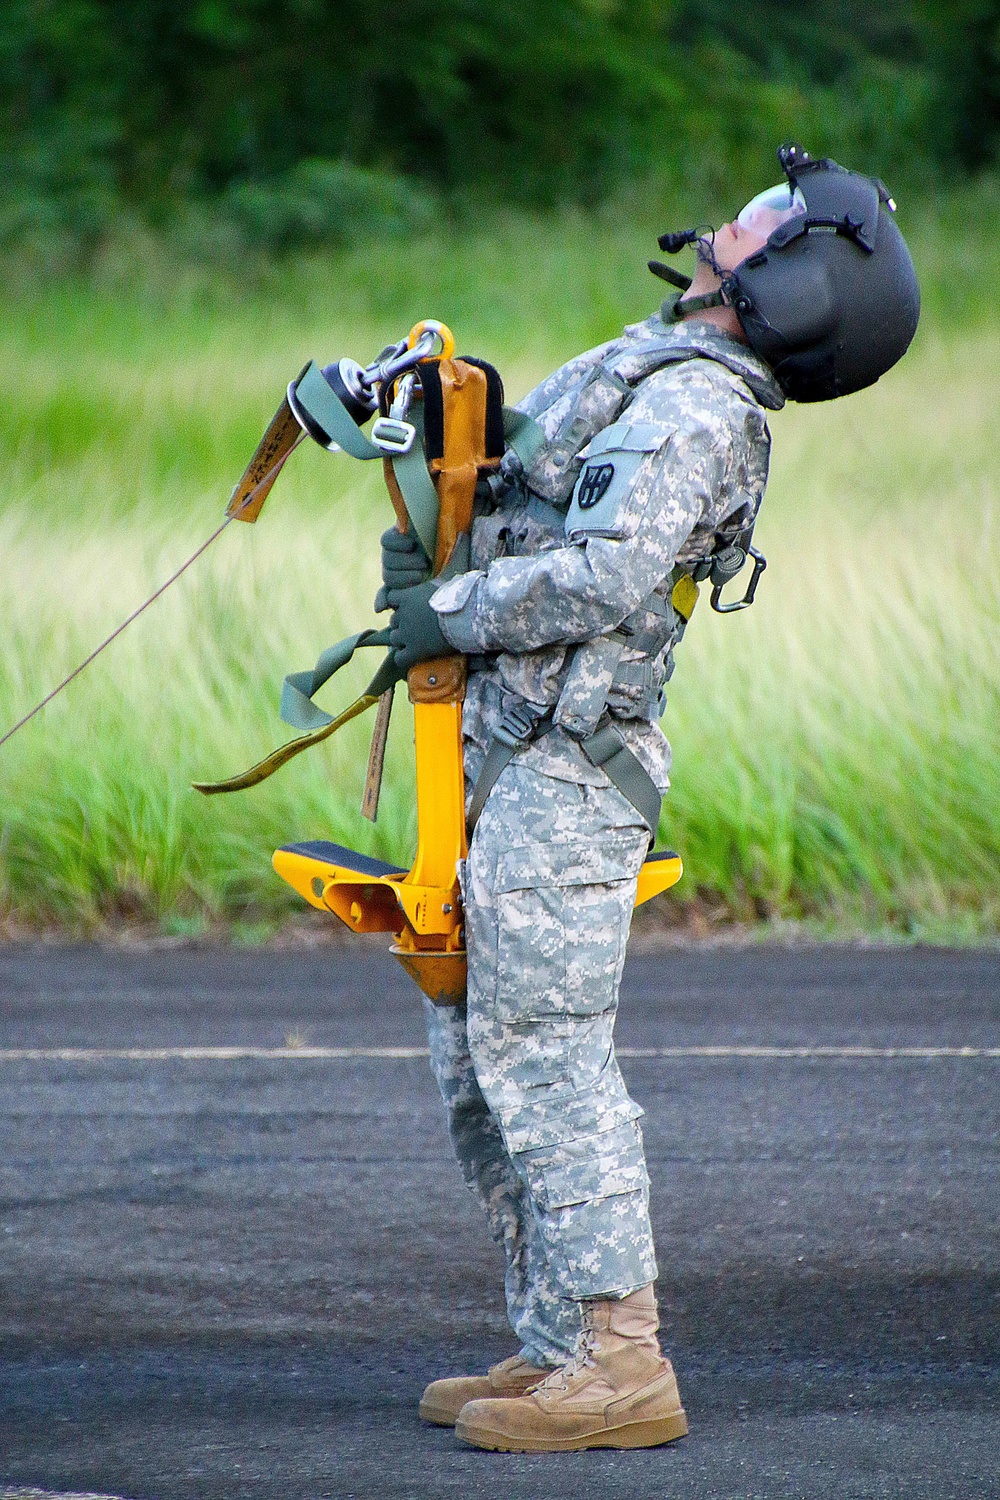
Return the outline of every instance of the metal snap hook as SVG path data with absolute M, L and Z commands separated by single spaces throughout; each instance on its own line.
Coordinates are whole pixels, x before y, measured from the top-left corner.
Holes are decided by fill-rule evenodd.
M 759 578 L 767 566 L 767 559 L 751 545 L 747 549 L 748 554 L 753 560 L 753 571 L 745 593 L 742 599 L 723 604 L 721 600 L 722 591 L 729 579 L 717 584 L 712 589 L 710 600 L 712 609 L 720 613 L 736 612 L 750 606 L 753 602 Z

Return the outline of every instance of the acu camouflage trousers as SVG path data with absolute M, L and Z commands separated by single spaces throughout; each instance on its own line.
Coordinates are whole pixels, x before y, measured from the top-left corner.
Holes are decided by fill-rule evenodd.
M 540 1366 L 560 1365 L 572 1355 L 581 1323 L 581 1299 L 624 1295 L 656 1279 L 639 1108 L 628 1096 L 614 1053 L 613 1028 L 637 874 L 649 844 L 646 829 L 618 790 L 566 782 L 532 771 L 515 760 L 502 773 L 481 814 L 466 863 L 463 884 L 469 969 L 466 1005 L 438 1007 L 425 1000 L 434 1073 L 447 1109 L 450 1134 L 466 1183 L 483 1204 L 493 1236 L 505 1250 L 507 1311 L 525 1358 Z

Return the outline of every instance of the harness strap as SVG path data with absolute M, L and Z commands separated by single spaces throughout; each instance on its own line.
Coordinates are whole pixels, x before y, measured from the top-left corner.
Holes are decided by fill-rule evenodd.
M 675 300 L 667 299 L 660 310 L 664 322 L 676 323 L 697 312 L 711 308 L 725 306 L 726 302 L 721 289 L 704 295 L 693 297 L 685 297 L 683 290 Z
M 423 438 L 423 412 L 417 405 L 409 417 L 416 430 L 412 444 L 406 453 L 391 458 L 392 470 L 414 529 L 428 557 L 433 559 L 436 555 L 440 507 L 438 494 L 430 475 L 425 458 Z
M 526 469 L 540 449 L 548 441 L 541 425 L 526 413 L 504 406 L 503 411 L 503 425 L 504 435 L 510 448 L 515 452 Z
M 405 453 L 391 455 L 366 437 L 313 361 L 296 383 L 293 400 L 305 418 L 309 419 L 312 436 L 334 442 L 353 457 L 363 460 L 381 458 L 389 460 L 417 535 L 428 555 L 433 558 L 436 550 L 439 508 L 438 495 L 427 468 L 424 452 L 422 411 L 417 407 L 409 418 L 416 431 L 412 443 Z
M 192 787 L 203 794 L 210 795 L 240 791 L 254 786 L 268 778 L 298 754 L 329 737 L 345 724 L 376 704 L 381 696 L 366 692 L 326 726 L 287 742 L 261 761 L 243 773 L 219 782 L 193 782 Z
M 333 717 L 317 707 L 311 700 L 330 678 L 350 661 L 358 648 L 373 646 L 389 646 L 389 629 L 379 630 L 367 629 L 336 643 L 321 654 L 312 670 L 289 674 L 284 680 L 281 699 L 280 716 L 289 726 L 310 732 L 329 725 Z M 374 681 L 367 691 L 373 691 Z
M 651 777 L 625 742 L 620 732 L 608 717 L 591 735 L 576 741 L 591 763 L 605 772 L 609 780 L 634 808 L 649 829 L 651 840 L 655 840 L 659 821 L 662 797 Z M 554 727 L 551 712 L 539 717 L 527 704 L 516 703 L 507 708 L 489 746 L 472 794 L 467 820 L 467 831 L 470 839 L 489 796 L 503 771 L 520 749 L 550 732 Z
M 618 729 L 610 719 L 585 740 L 580 741 L 581 748 L 594 765 L 602 769 L 616 788 L 636 810 L 650 831 L 651 838 L 655 841 L 660 815 L 662 797 L 651 777 L 634 754 L 628 747 Z
M 359 459 L 370 460 L 383 457 L 385 453 L 365 436 L 322 374 L 315 361 L 311 361 L 298 381 L 293 383 L 295 392 L 290 391 L 290 404 L 299 408 L 320 430 L 320 435 L 335 443 L 346 452 Z M 309 428 L 311 435 L 318 436 Z
M 499 778 L 519 747 L 494 736 L 490 744 L 478 778 L 474 787 L 466 822 L 468 839 L 470 840 L 489 795 Z
M 347 638 L 324 651 L 311 671 L 290 674 L 284 681 L 280 716 L 288 723 L 307 732 L 283 745 L 243 773 L 219 782 L 194 782 L 193 788 L 206 795 L 239 791 L 256 785 L 268 778 L 298 754 L 325 739 L 378 702 L 384 692 L 393 686 L 401 675 L 394 665 L 391 652 L 386 657 L 362 695 L 334 718 L 311 703 L 312 697 L 333 675 L 351 660 L 356 648 L 388 645 L 388 630 L 378 631 L 369 629 Z
M 505 710 L 488 748 L 484 762 L 474 788 L 467 817 L 467 834 L 470 839 L 489 795 L 503 771 L 518 750 L 549 733 L 554 726 L 551 713 L 541 714 L 522 701 L 514 700 Z
M 439 542 L 439 523 L 444 503 L 447 556 L 437 575 L 440 581 L 469 567 L 472 490 L 478 469 L 499 455 L 490 450 L 500 447 L 502 387 L 497 373 L 480 361 L 470 361 L 474 398 L 482 385 L 483 410 L 472 417 L 471 431 L 460 430 L 457 444 L 449 441 L 444 422 L 445 407 L 461 384 L 447 359 L 448 377 L 443 383 L 437 364 L 418 367 L 424 394 L 434 390 L 441 413 L 441 433 L 430 438 L 439 449 L 441 493 L 428 472 L 424 438 L 425 404 L 413 410 L 411 446 L 403 454 L 369 441 L 316 365 L 311 363 L 289 389 L 288 402 L 295 417 L 324 447 L 334 443 L 358 459 L 384 458 L 391 491 L 395 482 L 409 519 L 429 557 L 435 560 Z M 311 701 L 328 680 L 351 660 L 357 648 L 390 645 L 389 630 L 368 629 L 346 638 L 323 652 L 312 670 L 289 674 L 282 685 L 281 717 L 293 727 L 307 731 L 240 775 L 215 783 L 194 783 L 196 789 L 207 795 L 244 789 L 266 779 L 297 754 L 324 739 L 373 705 L 402 677 L 391 650 L 361 696 L 335 718 Z M 512 426 L 527 441 L 545 441 L 541 429 L 523 414 L 513 414 Z M 409 414 L 395 408 L 382 416 L 396 417 L 397 430 Z M 486 430 L 478 437 L 477 420 Z
M 616 669 L 612 684 L 616 686 L 622 682 L 634 685 L 652 685 L 652 676 L 637 678 L 633 675 L 638 667 L 645 674 L 654 672 L 657 660 L 673 638 L 676 630 L 678 611 L 658 594 L 654 592 L 629 616 L 618 626 L 618 630 L 626 639 L 626 648 L 631 651 L 645 653 L 647 659 L 642 662 L 622 663 Z M 659 623 L 655 626 L 647 628 L 644 619 L 651 613 Z

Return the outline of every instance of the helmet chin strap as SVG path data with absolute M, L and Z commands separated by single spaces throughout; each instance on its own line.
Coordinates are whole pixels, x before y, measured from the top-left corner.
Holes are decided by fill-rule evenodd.
M 681 296 L 673 305 L 671 321 L 678 322 L 689 316 L 707 309 L 728 306 L 720 289 L 714 292 L 693 297 Z
M 704 230 L 700 228 L 662 235 L 659 240 L 660 247 L 668 253 L 676 253 L 688 244 L 694 244 L 698 261 L 709 266 L 720 281 L 720 286 L 711 292 L 692 296 L 683 293 L 663 315 L 666 321 L 679 322 L 689 316 L 705 310 L 728 305 L 723 289 L 726 274 L 715 259 L 713 241 L 715 232 L 713 227 L 707 225 Z

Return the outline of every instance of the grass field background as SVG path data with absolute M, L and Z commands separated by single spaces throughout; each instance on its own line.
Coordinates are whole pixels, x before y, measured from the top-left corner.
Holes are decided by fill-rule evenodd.
M 997 934 L 1000 873 L 1000 582 L 995 440 L 1000 414 L 1000 326 L 988 295 L 1000 258 L 986 236 L 955 238 L 956 209 L 926 207 L 912 229 L 926 313 L 911 355 L 876 388 L 841 402 L 775 414 L 772 480 L 756 538 L 770 561 L 754 609 L 724 620 L 702 603 L 681 650 L 664 724 L 674 748 L 673 789 L 665 804 L 660 839 L 682 850 L 687 873 L 668 910 L 710 921 L 804 922 L 813 932 L 972 941 Z M 424 315 L 448 320 L 462 349 L 496 362 L 514 399 L 557 363 L 654 308 L 658 290 L 643 268 L 651 228 L 626 216 L 499 220 L 445 240 L 229 272 L 180 266 L 136 243 L 108 254 L 85 281 L 36 285 L 11 277 L 0 344 L 4 649 L 0 658 L 0 716 L 12 723 L 208 535 L 288 380 L 309 357 L 368 356 Z M 233 774 L 289 736 L 276 714 L 281 679 L 342 635 L 371 623 L 379 535 L 391 514 L 377 469 L 306 446 L 291 459 L 256 526 L 233 526 L 180 583 L 0 754 L 0 898 L 9 928 L 54 924 L 74 931 L 131 918 L 180 934 L 224 921 L 251 938 L 272 929 L 298 902 L 269 869 L 272 848 L 298 838 L 326 837 L 404 861 L 413 841 L 409 715 L 399 694 L 378 826 L 358 814 L 369 727 L 363 719 L 251 792 L 208 801 L 189 790 L 189 780 Z M 345 704 L 371 672 L 372 657 L 325 689 L 324 705 Z M 980 216 L 989 222 L 994 199 L 984 190 Z

